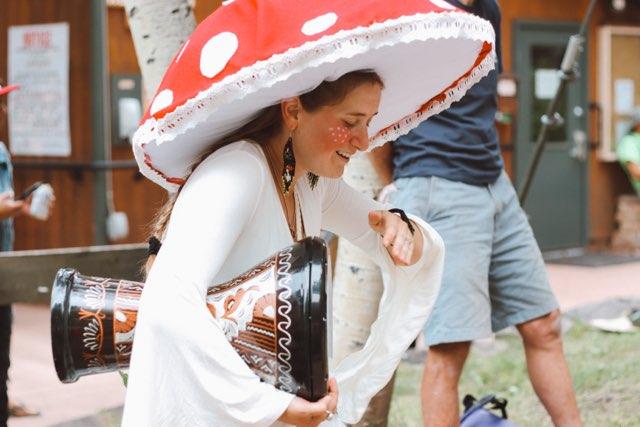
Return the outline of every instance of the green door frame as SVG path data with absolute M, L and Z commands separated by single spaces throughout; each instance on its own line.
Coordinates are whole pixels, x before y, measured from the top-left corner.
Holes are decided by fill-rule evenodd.
M 580 122 L 587 136 L 586 158 L 582 167 L 581 176 L 582 181 L 580 199 L 582 203 L 581 209 L 582 211 L 580 228 L 581 232 L 578 245 L 583 247 L 587 245 L 589 236 L 589 161 L 590 153 L 588 141 L 589 130 L 588 109 L 588 82 L 589 76 L 586 55 L 588 51 L 588 35 L 585 41 L 584 51 L 580 59 L 581 74 L 576 81 L 570 83 L 570 86 L 577 86 L 579 100 L 578 105 L 582 107 L 583 115 Z M 535 31 L 549 32 L 554 30 L 574 34 L 579 32 L 580 22 L 557 22 L 526 20 L 515 20 L 512 24 L 512 68 L 515 74 L 522 78 L 522 70 L 518 70 L 518 64 L 522 62 L 518 60 L 520 55 L 529 54 L 528 50 L 524 46 L 528 33 Z M 516 134 L 516 143 L 514 149 L 514 181 L 518 189 L 522 183 L 531 155 L 524 150 L 525 144 L 531 144 L 537 135 L 537 130 L 532 130 L 531 141 L 524 141 L 521 135 Z M 517 129 L 522 129 L 524 122 L 529 120 L 532 113 L 529 103 L 522 102 L 522 96 L 519 90 L 518 97 Z

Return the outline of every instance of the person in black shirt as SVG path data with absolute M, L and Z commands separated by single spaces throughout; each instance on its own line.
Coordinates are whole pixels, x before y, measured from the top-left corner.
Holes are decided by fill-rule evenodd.
M 458 382 L 472 341 L 489 336 L 494 332 L 515 325 L 523 338 L 529 374 L 534 389 L 556 426 L 580 426 L 581 421 L 562 347 L 558 304 L 550 288 L 541 254 L 525 214 L 519 204 L 517 196 L 504 170 L 495 126 L 497 73 L 501 71 L 500 50 L 500 10 L 496 0 L 447 0 L 450 4 L 491 21 L 496 33 L 497 68 L 470 89 L 464 97 L 448 109 L 422 123 L 408 134 L 372 153 L 371 160 L 383 181 L 390 184 L 382 192 L 380 198 L 423 218 L 439 232 L 445 243 L 445 260 L 442 286 L 433 312 L 425 328 L 425 341 L 429 348 L 422 386 L 422 408 L 426 426 L 455 425 L 458 421 Z

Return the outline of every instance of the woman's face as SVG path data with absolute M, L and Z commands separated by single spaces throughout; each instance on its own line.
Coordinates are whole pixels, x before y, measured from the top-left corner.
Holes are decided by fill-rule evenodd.
M 296 161 L 302 169 L 323 177 L 338 178 L 342 175 L 350 157 L 358 151 L 365 151 L 369 144 L 368 126 L 373 117 L 377 114 L 382 90 L 381 86 L 375 83 L 363 83 L 356 87 L 338 104 L 323 107 L 313 112 L 308 112 L 301 108 L 298 114 L 298 125 L 293 134 Z

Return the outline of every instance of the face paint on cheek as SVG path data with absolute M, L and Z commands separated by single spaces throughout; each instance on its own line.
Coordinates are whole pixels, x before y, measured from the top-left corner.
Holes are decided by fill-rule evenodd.
M 329 128 L 330 135 L 332 140 L 333 144 L 337 145 L 341 145 L 346 143 L 349 139 L 351 135 L 349 130 L 344 126 L 339 126 L 337 127 L 333 127 Z

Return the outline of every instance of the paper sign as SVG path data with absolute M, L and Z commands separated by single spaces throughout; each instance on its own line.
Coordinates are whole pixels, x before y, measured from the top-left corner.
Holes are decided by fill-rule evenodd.
M 71 152 L 69 117 L 69 26 L 66 22 L 40 25 L 10 26 L 8 33 L 8 82 L 20 85 L 20 89 L 11 93 L 8 102 L 8 121 L 10 150 L 15 155 L 54 156 L 69 156 Z
M 615 112 L 618 114 L 631 114 L 634 109 L 634 97 L 635 85 L 633 79 L 616 79 L 614 83 L 614 96 Z
M 552 69 L 535 69 L 535 97 L 538 99 L 551 99 L 554 97 L 560 82 L 558 70 Z

